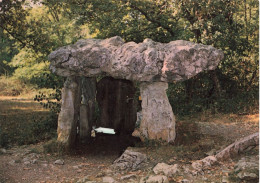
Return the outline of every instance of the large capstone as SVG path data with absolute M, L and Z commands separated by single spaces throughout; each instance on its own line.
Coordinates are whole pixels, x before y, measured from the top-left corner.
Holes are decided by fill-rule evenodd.
M 105 40 L 97 39 L 88 39 L 79 41 L 73 45 L 62 47 L 51 53 L 49 56 L 51 63 L 50 69 L 58 75 L 65 76 L 69 76 L 73 75 L 91 77 L 99 76 L 104 73 L 108 76 L 119 79 L 125 79 L 133 81 L 144 81 L 148 82 L 159 81 L 165 82 L 180 81 L 188 79 L 205 70 L 211 70 L 215 69 L 220 61 L 223 57 L 223 52 L 213 47 L 181 40 L 175 41 L 168 43 L 161 43 L 155 42 L 150 39 L 145 39 L 144 42 L 138 44 L 133 42 L 125 43 L 120 37 L 116 36 Z

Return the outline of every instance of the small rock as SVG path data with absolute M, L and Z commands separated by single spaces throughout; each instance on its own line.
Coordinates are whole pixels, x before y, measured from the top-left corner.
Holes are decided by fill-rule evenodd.
M 184 183 L 188 183 L 191 182 L 187 179 L 184 179 L 180 182 Z
M 96 175 L 97 179 L 99 177 L 104 177 L 105 175 L 105 173 L 104 172 L 100 172 Z
M 253 157 L 248 158 L 250 157 L 245 158 L 245 157 L 240 159 L 239 162 L 235 165 L 235 169 L 234 173 L 236 173 L 238 177 L 242 180 L 248 181 L 257 180 L 258 180 L 259 164 L 259 156 L 251 156 Z
M 114 168 L 122 170 L 131 169 L 135 170 L 141 167 L 141 166 L 147 159 L 146 155 L 139 152 L 135 152 L 130 150 L 125 150 L 125 151 L 118 159 L 114 161 L 113 166 Z
M 48 167 L 48 164 L 45 163 L 41 165 L 44 167 Z
M 53 163 L 59 165 L 64 165 L 64 160 L 60 159 L 57 160 Z
M 146 181 L 146 183 L 169 183 L 169 181 L 167 177 L 163 175 L 153 175 L 149 176 L 149 177 Z
M 191 171 L 189 166 L 183 166 L 182 169 L 183 167 L 183 172 L 186 173 L 190 173 Z
M 241 172 L 237 174 L 240 179 L 250 181 L 250 180 L 254 180 L 258 179 L 258 175 L 254 174 L 256 173 L 245 172 Z
M 140 181 L 138 182 L 141 183 L 146 183 L 146 181 L 147 177 L 141 177 Z
M 89 176 L 86 176 L 82 178 L 77 181 L 76 183 L 84 183 L 89 182 Z
M 113 171 L 110 169 L 106 169 L 104 173 L 107 175 L 109 175 L 113 174 Z
M 203 181 L 207 181 L 208 179 L 205 177 L 202 178 Z
M 197 176 L 198 175 L 198 171 L 192 170 L 194 171 L 191 171 L 192 176 Z
M 31 160 L 27 157 L 26 157 L 21 161 L 26 162 Z
M 38 162 L 38 160 L 37 159 L 33 159 L 31 163 L 33 164 L 37 164 Z
M 227 176 L 223 176 L 222 179 L 222 183 L 229 183 L 228 177 Z
M 200 171 L 204 170 L 211 167 L 213 165 L 217 162 L 217 161 L 216 157 L 212 156 L 207 156 L 207 157 L 201 160 L 196 161 L 192 163 L 192 166 L 195 170 Z
M 210 150 L 211 151 L 204 153 L 209 156 L 214 156 L 216 154 L 216 150 L 214 149 Z
M 137 177 L 137 176 L 133 174 L 129 174 L 131 175 L 126 175 L 121 177 L 121 180 L 136 179 Z
M 9 161 L 10 166 L 11 165 L 15 165 L 16 161 L 14 160 L 10 160 L 12 161 Z
M 71 166 L 75 169 L 79 169 L 79 166 L 77 165 L 73 166 Z
M 116 181 L 111 177 L 103 177 L 102 181 L 105 183 L 115 183 Z
M 7 152 L 7 150 L 3 148 L 0 149 L 0 154 L 6 154 Z
M 157 174 L 162 173 L 168 177 L 172 177 L 178 170 L 178 166 L 177 164 L 173 165 L 169 165 L 164 163 L 158 163 L 153 169 L 154 173 Z
M 24 164 L 27 165 L 31 164 L 31 162 L 29 161 L 25 161 Z

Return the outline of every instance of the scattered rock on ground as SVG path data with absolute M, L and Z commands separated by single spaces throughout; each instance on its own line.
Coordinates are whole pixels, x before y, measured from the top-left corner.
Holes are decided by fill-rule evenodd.
M 259 156 L 252 156 L 254 157 L 248 158 L 244 157 L 240 159 L 236 165 L 235 166 L 235 170 L 234 170 L 237 175 L 239 179 L 247 181 L 258 180 L 259 176 L 259 163 L 258 165 L 259 160 Z
M 147 183 L 169 183 L 169 181 L 167 177 L 163 175 L 153 175 L 149 176 L 149 178 L 144 182 Z
M 3 148 L 0 149 L 0 154 L 6 154 L 7 152 L 7 150 Z
M 59 165 L 64 165 L 64 160 L 60 159 L 57 160 L 53 163 Z
M 105 173 L 104 172 L 100 172 L 95 176 L 97 177 L 101 177 L 105 176 Z
M 121 177 L 121 180 L 136 179 L 137 177 L 137 176 L 133 174 L 129 174 L 131 175 L 126 175 Z
M 180 182 L 183 183 L 187 183 L 192 182 L 187 179 L 184 179 Z
M 222 179 L 222 183 L 229 183 L 228 177 L 227 176 L 223 176 Z
M 15 165 L 15 163 L 18 163 L 14 160 L 12 160 L 10 161 L 9 162 L 10 165 Z
M 81 178 L 75 183 L 88 183 L 86 182 L 90 183 L 89 178 L 89 176 L 86 176 Z
M 115 178 L 109 177 L 103 177 L 102 182 L 105 183 L 115 183 L 117 182 L 113 179 Z
M 192 163 L 192 167 L 197 171 L 201 171 L 209 168 L 217 162 L 217 159 L 213 156 L 207 156 L 207 157 L 201 160 L 198 160 Z
M 178 166 L 177 164 L 173 165 L 169 165 L 165 163 L 158 163 L 153 169 L 154 173 L 157 174 L 162 173 L 168 177 L 172 177 L 178 170 Z
M 238 176 L 241 180 L 250 181 L 251 180 L 252 181 L 253 180 L 257 180 L 258 179 L 258 175 L 255 173 L 245 172 L 241 172 L 237 174 Z
M 25 160 L 24 165 L 28 165 L 32 163 L 30 161 L 26 161 Z
M 122 170 L 131 169 L 135 170 L 141 167 L 142 163 L 146 162 L 147 158 L 146 155 L 139 152 L 135 152 L 130 150 L 126 150 L 118 159 L 114 161 L 113 166 L 114 168 Z

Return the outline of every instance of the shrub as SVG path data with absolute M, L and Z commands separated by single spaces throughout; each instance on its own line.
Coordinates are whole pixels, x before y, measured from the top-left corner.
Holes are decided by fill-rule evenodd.
M 39 142 L 48 140 L 56 137 L 57 121 L 57 115 L 55 114 L 50 114 L 49 116 L 36 120 L 34 120 L 26 125 L 20 126 L 20 128 L 1 130 L 0 131 L 0 146 L 3 147 L 8 147 L 12 145 L 24 145 L 37 143 Z

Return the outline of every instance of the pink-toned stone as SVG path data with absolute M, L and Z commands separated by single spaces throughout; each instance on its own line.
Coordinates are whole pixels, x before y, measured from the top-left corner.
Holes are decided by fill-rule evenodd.
M 141 135 L 147 139 L 163 141 L 169 142 L 173 142 L 176 136 L 175 131 L 175 118 L 170 104 L 167 97 L 166 92 L 167 87 L 168 89 L 168 83 L 161 82 L 145 83 L 145 82 L 141 84 L 140 88 L 142 100 L 142 119 L 139 130 Z

